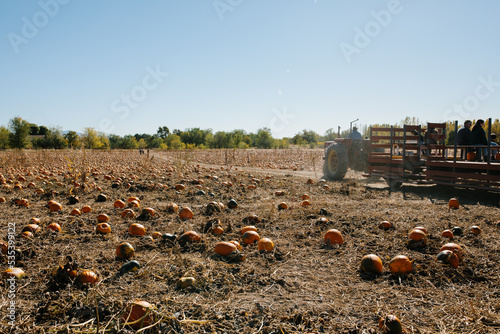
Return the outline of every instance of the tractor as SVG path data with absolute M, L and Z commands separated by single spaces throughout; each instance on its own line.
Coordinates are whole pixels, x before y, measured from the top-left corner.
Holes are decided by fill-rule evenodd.
M 324 177 L 329 180 L 342 180 L 347 172 L 348 168 L 359 171 L 366 171 L 368 166 L 368 157 L 370 153 L 370 145 L 371 141 L 369 139 L 355 140 L 344 138 L 338 138 L 333 141 L 325 141 L 325 152 L 323 169 Z

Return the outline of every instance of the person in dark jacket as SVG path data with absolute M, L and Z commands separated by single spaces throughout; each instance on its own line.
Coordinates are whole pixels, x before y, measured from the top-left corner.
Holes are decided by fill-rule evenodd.
M 463 127 L 459 129 L 455 138 L 458 146 L 466 146 L 470 145 L 471 130 L 472 122 L 471 120 L 466 120 L 464 123 Z M 466 150 L 462 149 L 461 152 L 461 158 L 465 160 L 466 154 L 466 152 L 469 152 L 469 149 Z
M 474 146 L 488 145 L 488 142 L 484 128 L 485 124 L 484 120 L 480 119 L 478 119 L 475 124 L 471 131 L 471 139 L 470 144 Z M 476 151 L 476 160 L 481 161 L 481 157 L 483 156 L 486 149 L 477 148 Z

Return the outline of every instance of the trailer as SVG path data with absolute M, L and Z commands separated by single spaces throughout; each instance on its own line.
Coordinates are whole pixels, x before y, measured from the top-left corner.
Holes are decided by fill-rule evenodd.
M 427 123 L 426 129 L 419 125 L 405 125 L 401 127 L 370 127 L 370 147 L 368 157 L 367 172 L 362 175 L 366 177 L 382 177 L 392 189 L 400 187 L 403 183 L 436 184 L 454 187 L 486 190 L 500 193 L 500 154 L 494 155 L 495 147 L 491 145 L 491 119 L 489 119 L 489 127 L 487 133 L 489 144 L 484 146 L 470 146 L 446 145 L 446 123 Z M 484 149 L 486 153 L 483 161 L 476 161 L 467 156 L 467 152 L 471 152 Z M 458 129 L 458 122 L 455 120 L 455 134 Z

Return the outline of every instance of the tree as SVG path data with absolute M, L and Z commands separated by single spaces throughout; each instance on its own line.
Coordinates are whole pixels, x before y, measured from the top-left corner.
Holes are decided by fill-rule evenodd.
M 89 127 L 88 127 L 84 129 L 84 132 L 81 138 L 81 140 L 85 148 L 89 149 L 93 149 L 100 148 L 104 146 L 100 139 L 99 133 L 93 128 Z M 109 141 L 108 139 L 108 143 L 109 145 Z
M 10 128 L 9 142 L 11 147 L 21 149 L 26 148 L 30 146 L 29 134 L 31 129 L 30 127 L 30 123 L 19 117 L 15 117 L 9 121 L 9 130 Z
M 165 139 L 168 135 L 170 132 L 168 127 L 166 126 L 161 126 L 163 127 L 159 127 L 157 131 L 157 134 L 160 138 Z
M 0 129 L 0 149 L 5 149 L 9 148 L 9 137 L 10 133 L 8 129 L 4 126 L 1 126 Z
M 39 131 L 39 126 L 35 124 L 30 123 L 30 135 L 38 135 Z
M 49 131 L 45 134 L 44 138 L 37 141 L 37 146 L 44 148 L 62 149 L 67 147 L 67 143 L 66 139 L 62 136 L 62 131 L 56 128 L 52 128 L 48 130 Z
M 43 135 L 48 134 L 46 133 L 50 130 L 45 126 L 40 126 L 38 131 L 38 135 Z
M 326 130 L 323 139 L 323 141 L 333 141 L 337 136 L 333 128 L 328 128 L 330 129 Z
M 256 147 L 259 148 L 272 148 L 274 143 L 274 140 L 271 134 L 271 130 L 268 128 L 263 127 L 265 128 L 258 129 L 256 137 Z
M 78 134 L 74 131 L 69 131 L 65 134 L 64 135 L 65 140 L 66 138 L 67 143 L 70 148 L 78 148 L 80 145 Z
M 147 145 L 145 140 L 143 139 L 145 138 L 141 138 L 138 142 L 138 146 L 141 150 L 142 149 L 146 148 Z

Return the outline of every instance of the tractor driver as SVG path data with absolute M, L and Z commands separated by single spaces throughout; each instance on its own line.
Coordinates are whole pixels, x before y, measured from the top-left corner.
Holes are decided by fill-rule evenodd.
M 357 130 L 359 129 L 356 127 L 357 126 L 353 127 L 353 131 L 348 135 L 348 138 L 354 140 L 362 140 L 362 136 Z

